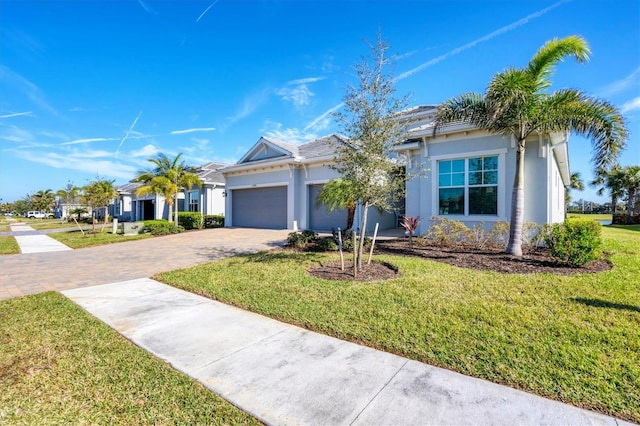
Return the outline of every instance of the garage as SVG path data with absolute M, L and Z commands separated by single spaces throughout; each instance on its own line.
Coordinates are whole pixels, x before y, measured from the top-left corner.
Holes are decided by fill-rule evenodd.
M 238 189 L 232 190 L 232 226 L 274 229 L 287 229 L 287 186 L 275 187 L 260 188 Z
M 328 231 L 339 227 L 342 229 L 346 226 L 347 220 L 347 213 L 346 209 L 337 209 L 331 212 L 323 205 L 317 205 L 316 200 L 318 195 L 323 188 L 322 184 L 308 185 L 309 196 L 308 199 L 310 203 L 309 208 L 309 228 L 316 231 Z

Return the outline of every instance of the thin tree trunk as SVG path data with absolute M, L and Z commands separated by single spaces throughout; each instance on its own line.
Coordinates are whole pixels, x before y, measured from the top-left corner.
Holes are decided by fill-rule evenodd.
M 633 218 L 635 201 L 635 197 L 636 189 L 634 188 L 628 188 L 628 192 L 627 213 L 627 224 L 632 224 L 633 222 Z
M 168 203 L 168 220 L 170 223 L 173 219 L 172 217 L 173 209 L 173 202 Z
M 525 140 L 518 141 L 518 150 L 516 154 L 516 172 L 514 180 L 514 184 L 512 193 L 511 212 L 511 220 L 510 225 L 509 240 L 506 253 L 516 256 L 522 256 L 522 237 L 524 217 L 524 168 Z
M 347 208 L 347 225 L 346 229 L 352 229 L 353 227 L 355 212 L 356 206 L 356 202 L 352 201 L 348 203 Z
M 360 240 L 358 244 L 357 257 L 357 269 L 361 271 L 362 265 L 362 256 L 366 231 L 366 227 L 369 203 L 363 204 L 363 209 L 361 225 Z
M 175 195 L 175 199 L 174 203 L 175 207 L 174 218 L 174 222 L 175 226 L 178 226 L 178 215 L 179 209 L 178 200 L 178 196 L 179 190 Z
M 612 214 L 615 215 L 617 211 L 617 197 L 614 195 L 612 195 Z

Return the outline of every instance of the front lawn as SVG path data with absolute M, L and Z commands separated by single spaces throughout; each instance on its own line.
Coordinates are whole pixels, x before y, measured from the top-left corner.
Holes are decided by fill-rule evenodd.
M 133 344 L 58 293 L 50 292 L 0 302 L 0 424 L 119 424 L 123 425 L 144 424 L 260 424 L 256 420 L 204 388 L 199 384 Z
M 144 234 L 127 236 L 119 234 L 112 234 L 110 230 L 106 230 L 101 233 L 99 228 L 96 228 L 97 233 L 93 234 L 89 231 L 84 231 L 84 237 L 80 231 L 61 232 L 49 233 L 47 235 L 74 249 L 129 241 L 152 237 L 150 234 Z
M 20 250 L 19 246 L 17 242 L 13 236 L 0 236 L 0 255 L 11 254 L 19 254 Z
M 191 268 L 160 274 L 156 278 L 180 288 L 326 334 L 367 345 L 414 359 L 640 423 L 640 268 L 640 234 L 631 229 L 603 228 L 604 247 L 614 265 L 610 271 L 569 276 L 547 274 L 519 275 L 464 269 L 425 259 L 396 256 L 376 256 L 380 260 L 399 267 L 401 278 L 374 282 L 329 281 L 311 277 L 307 272 L 308 267 L 336 259 L 335 255 L 278 251 L 236 257 Z

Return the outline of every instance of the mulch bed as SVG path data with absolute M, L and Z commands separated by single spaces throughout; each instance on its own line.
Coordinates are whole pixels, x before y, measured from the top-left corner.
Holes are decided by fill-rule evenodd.
M 410 249 L 407 238 L 376 242 L 375 254 L 387 254 L 418 257 L 446 263 L 455 266 L 468 269 L 492 271 L 509 274 L 527 274 L 546 273 L 562 275 L 569 275 L 600 272 L 610 270 L 613 265 L 607 260 L 595 260 L 582 267 L 572 267 L 557 261 L 549 255 L 547 251 L 542 249 L 527 250 L 522 257 L 517 257 L 506 254 L 503 248 L 489 248 L 479 249 L 461 245 L 444 247 L 440 246 L 426 245 L 419 246 L 415 244 Z M 308 271 L 311 275 L 319 278 L 335 280 L 354 280 L 353 273 L 353 262 L 345 260 L 345 271 L 341 270 L 340 262 L 327 262 L 312 268 Z M 355 281 L 383 280 L 400 277 L 398 271 L 392 266 L 384 263 L 372 262 L 371 266 L 364 264 Z

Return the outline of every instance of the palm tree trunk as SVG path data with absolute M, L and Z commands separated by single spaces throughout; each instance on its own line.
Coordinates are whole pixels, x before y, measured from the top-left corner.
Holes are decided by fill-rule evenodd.
M 347 224 L 345 229 L 352 229 L 353 227 L 355 213 L 356 205 L 355 201 L 352 201 L 348 203 L 347 208 Z
M 516 256 L 522 256 L 522 237 L 524 217 L 524 166 L 525 144 L 525 140 L 518 140 L 518 149 L 516 155 L 516 172 L 514 180 L 514 184 L 512 193 L 511 212 L 511 219 L 509 236 L 509 240 L 506 253 Z
M 633 187 L 629 187 L 628 190 L 627 214 L 627 224 L 631 224 L 633 223 L 633 219 L 635 202 L 635 197 L 636 189 Z
M 178 197 L 179 191 L 175 194 L 174 199 L 175 199 L 174 203 L 175 207 L 174 218 L 174 222 L 175 226 L 178 226 L 178 214 L 179 210 Z
M 617 211 L 617 196 L 613 195 L 612 196 L 612 214 L 615 215 Z

